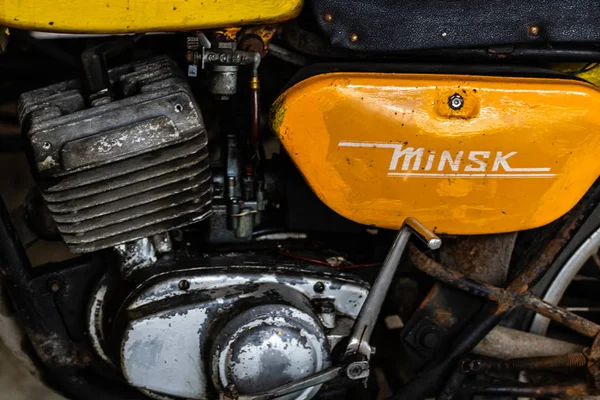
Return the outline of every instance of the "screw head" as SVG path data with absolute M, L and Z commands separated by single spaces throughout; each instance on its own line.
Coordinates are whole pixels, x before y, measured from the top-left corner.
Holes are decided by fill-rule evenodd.
M 528 33 L 533 36 L 537 36 L 539 34 L 540 30 L 539 26 L 535 25 L 533 25 L 528 28 Z
M 190 288 L 190 284 L 189 281 L 185 280 L 181 280 L 178 285 L 180 289 L 185 291 L 189 289 Z
M 328 13 L 324 14 L 323 18 L 325 22 L 332 22 L 333 18 L 332 14 Z
M 325 285 L 321 282 L 319 281 L 314 284 L 313 288 L 316 293 L 322 293 L 325 289 Z
M 354 33 L 353 32 L 350 36 L 350 41 L 353 42 L 357 42 L 358 40 L 358 35 Z
M 448 104 L 452 110 L 458 110 L 461 109 L 464 105 L 464 100 L 462 96 L 457 93 L 456 93 L 448 98 Z

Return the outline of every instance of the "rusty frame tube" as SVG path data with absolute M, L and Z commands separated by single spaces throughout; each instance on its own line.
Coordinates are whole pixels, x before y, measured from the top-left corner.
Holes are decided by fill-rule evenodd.
M 449 353 L 437 363 L 422 371 L 390 399 L 396 400 L 413 400 L 421 399 L 440 388 L 452 369 L 456 367 L 458 360 L 475 347 L 514 307 L 510 302 L 495 301 L 491 300 L 487 302 L 479 312 L 461 331 L 452 343 Z M 518 295 L 523 295 L 541 279 L 551 267 L 555 260 L 596 206 L 600 199 L 600 185 L 598 180 L 579 203 L 561 219 L 558 231 L 554 237 L 525 268 L 508 286 L 506 290 Z M 487 291 L 496 295 L 501 294 L 490 287 L 475 285 L 473 280 L 464 286 Z M 416 248 L 411 246 L 408 251 L 412 259 L 417 252 L 411 250 Z M 430 259 L 422 254 L 426 260 Z
M 568 327 L 588 337 L 593 338 L 600 332 L 600 326 L 578 315 L 548 303 L 537 297 L 528 293 L 527 293 L 521 297 L 524 307 L 544 316 L 552 320 Z
M 497 314 L 503 314 L 517 307 L 524 307 L 541 314 L 588 337 L 593 338 L 600 332 L 600 326 L 571 312 L 552 305 L 531 294 L 528 290 L 532 282 L 536 281 L 545 271 L 539 262 L 534 262 L 505 289 L 500 288 L 471 279 L 432 260 L 411 244 L 409 250 L 411 260 L 416 267 L 427 274 L 438 280 L 462 290 L 498 303 Z
M 596 394 L 594 390 L 584 383 L 578 383 L 570 385 L 556 385 L 534 386 L 508 385 L 492 385 L 481 382 L 472 382 L 464 385 L 460 391 L 461 394 L 470 395 L 500 395 L 536 397 L 563 397 L 584 396 Z
M 466 359 L 461 362 L 461 368 L 469 372 L 490 371 L 512 371 L 535 370 L 546 370 L 560 368 L 576 368 L 585 367 L 588 362 L 588 357 L 582 352 L 567 353 L 562 355 L 524 358 L 517 358 L 506 360 L 478 360 Z

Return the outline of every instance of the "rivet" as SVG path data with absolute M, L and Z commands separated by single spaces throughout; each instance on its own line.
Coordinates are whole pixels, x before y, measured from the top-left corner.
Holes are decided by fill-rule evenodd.
M 323 18 L 325 22 L 332 22 L 333 18 L 332 14 L 328 13 L 324 14 Z
M 51 142 L 45 141 L 47 142 L 44 142 L 42 146 L 44 150 L 49 150 L 52 146 Z
M 358 35 L 354 33 L 352 35 L 351 33 L 350 40 L 353 42 L 357 42 L 358 40 Z
M 537 36 L 539 34 L 540 30 L 539 26 L 533 25 L 528 28 L 528 30 L 529 34 L 533 36 Z

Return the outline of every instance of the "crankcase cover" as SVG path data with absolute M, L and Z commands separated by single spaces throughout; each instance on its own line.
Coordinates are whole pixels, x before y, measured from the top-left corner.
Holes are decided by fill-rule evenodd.
M 251 395 L 312 374 L 329 367 L 331 350 L 348 336 L 369 292 L 367 284 L 349 275 L 293 267 L 271 265 L 263 266 L 243 263 L 235 266 L 193 269 L 160 275 L 145 282 L 129 297 L 116 319 L 116 326 L 124 326 L 120 350 L 120 365 L 128 383 L 153 397 L 171 396 L 181 398 L 203 400 L 211 398 L 212 391 L 224 392 L 232 383 L 241 395 Z M 319 385 L 281 399 L 310 399 L 317 393 Z M 326 312 L 321 305 L 324 301 L 332 308 Z
M 313 76 L 299 82 L 283 93 L 272 108 L 271 125 L 309 184 L 324 203 L 344 217 L 363 224 L 395 229 L 408 217 L 415 217 L 437 233 L 460 234 L 486 234 L 522 230 L 541 226 L 560 217 L 576 204 L 596 179 L 600 171 L 597 149 L 600 144 L 600 92 L 590 84 L 561 76 L 539 78 L 399 73 L 334 72 Z

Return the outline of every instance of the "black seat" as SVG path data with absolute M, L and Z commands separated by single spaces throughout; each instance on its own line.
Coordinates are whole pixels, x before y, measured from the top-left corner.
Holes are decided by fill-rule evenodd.
M 578 42 L 583 43 L 600 42 L 600 1 L 596 0 L 387 0 L 310 0 L 309 4 L 320 26 L 334 47 L 387 54 L 416 49 L 499 46 L 508 44 Z

